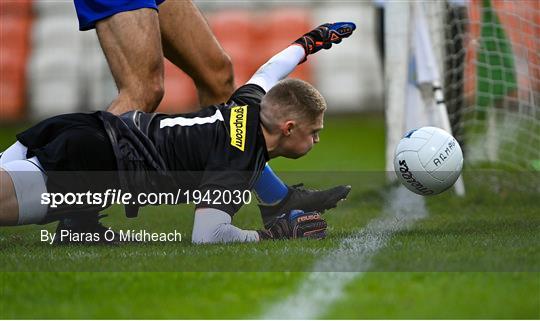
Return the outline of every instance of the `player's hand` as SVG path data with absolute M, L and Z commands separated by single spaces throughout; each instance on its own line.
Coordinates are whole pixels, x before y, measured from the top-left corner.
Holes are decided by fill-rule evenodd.
M 293 43 L 303 47 L 306 55 L 304 59 L 299 63 L 302 63 L 307 60 L 307 56 L 315 53 L 322 49 L 328 49 L 332 47 L 332 44 L 336 44 L 341 42 L 343 38 L 349 37 L 356 28 L 355 24 L 351 22 L 339 22 L 335 23 L 326 23 L 305 34 Z
M 311 238 L 318 239 L 322 239 L 326 237 L 327 222 L 322 217 L 320 213 L 315 211 L 306 213 L 300 210 L 294 210 L 289 213 L 283 214 L 275 219 L 275 220 L 268 229 L 258 231 L 261 240 L 270 239 Z

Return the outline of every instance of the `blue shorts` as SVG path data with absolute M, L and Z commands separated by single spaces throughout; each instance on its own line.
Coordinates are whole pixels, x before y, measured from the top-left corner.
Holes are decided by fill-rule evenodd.
M 121 12 L 130 11 L 145 8 L 152 8 L 157 10 L 159 5 L 166 0 L 74 0 L 76 10 L 79 22 L 79 30 L 83 31 L 93 29 L 95 28 L 95 23 L 101 20 Z

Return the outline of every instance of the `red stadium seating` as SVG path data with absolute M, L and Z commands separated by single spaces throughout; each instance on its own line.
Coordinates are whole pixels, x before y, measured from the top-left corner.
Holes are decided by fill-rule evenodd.
M 0 0 L 0 16 L 4 17 L 9 16 L 13 16 L 30 17 L 32 14 L 32 0 Z
M 25 0 L 19 1 L 0 1 L 0 69 L 0 121 L 5 121 L 14 120 L 22 117 L 24 112 L 26 99 L 26 67 L 29 49 L 30 33 L 30 29 L 32 20 L 31 11 L 31 1 Z
M 268 35 L 268 39 L 261 37 L 257 38 L 259 39 L 258 47 L 265 48 L 264 57 L 270 57 L 286 47 L 300 36 L 309 31 L 314 27 L 308 10 L 301 8 L 295 9 L 291 8 L 285 9 L 278 9 L 271 12 L 267 17 L 265 24 L 265 28 L 261 31 Z M 303 64 L 296 69 L 289 77 L 299 78 L 309 82 L 312 77 L 311 72 L 311 68 L 309 64 Z M 263 62 L 268 58 L 262 58 Z
M 224 49 L 229 55 L 233 63 L 235 78 L 235 85 L 237 87 L 245 83 L 251 76 L 257 68 L 254 64 L 254 57 L 260 56 L 260 48 L 254 45 L 254 38 L 256 35 L 255 31 L 258 20 L 253 18 L 255 12 L 246 10 L 222 11 L 209 16 L 209 23 L 216 37 Z
M 255 11 L 251 10 L 237 11 L 223 11 L 209 17 L 210 24 L 214 33 L 226 52 L 230 55 L 234 65 L 236 85 L 241 85 L 251 77 L 257 68 L 282 49 L 286 48 L 292 41 L 313 27 L 311 21 L 309 11 L 301 8 L 293 9 L 288 8 L 269 11 Z M 307 63 L 299 67 L 291 76 L 309 81 L 311 77 L 311 69 Z
M 253 10 L 233 10 L 219 11 L 208 16 L 209 23 L 218 40 L 231 58 L 234 66 L 236 88 L 246 82 L 261 64 L 288 45 L 293 40 L 313 27 L 308 10 L 304 8 L 292 9 L 286 9 L 257 11 Z M 26 66 L 28 62 L 30 37 L 32 20 L 32 0 L 24 0 L 10 1 L 0 0 L 0 63 L 0 121 L 19 119 L 24 116 L 26 104 Z M 168 61 L 165 62 L 165 95 L 158 111 L 174 113 L 193 109 L 198 107 L 196 90 L 191 79 Z M 309 64 L 303 64 L 291 76 L 310 81 L 312 72 Z

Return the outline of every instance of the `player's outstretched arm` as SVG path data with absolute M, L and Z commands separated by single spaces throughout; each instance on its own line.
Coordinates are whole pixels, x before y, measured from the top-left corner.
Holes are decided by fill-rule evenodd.
M 341 42 L 343 38 L 349 37 L 356 28 L 355 24 L 351 22 L 337 22 L 324 24 L 305 34 L 294 42 L 288 47 L 271 58 L 268 62 L 261 66 L 253 76 L 247 83 L 250 84 L 256 84 L 262 87 L 265 91 L 269 91 L 277 82 L 286 77 L 295 69 L 297 65 L 306 61 L 308 55 L 314 54 L 322 49 L 328 49 L 332 47 L 332 44 L 336 44 Z
M 229 214 L 220 210 L 212 208 L 196 208 L 192 236 L 192 243 L 198 244 L 217 243 L 248 242 L 254 242 L 259 241 L 259 236 L 256 231 L 248 230 L 243 230 L 231 224 L 232 220 Z

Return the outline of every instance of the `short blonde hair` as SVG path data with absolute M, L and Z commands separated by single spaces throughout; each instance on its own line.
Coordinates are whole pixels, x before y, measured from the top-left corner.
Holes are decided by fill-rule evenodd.
M 271 130 L 282 121 L 286 119 L 304 120 L 309 122 L 313 122 L 327 109 L 326 101 L 319 91 L 310 84 L 300 79 L 288 78 L 279 82 L 273 87 L 268 92 L 262 99 L 261 108 L 261 117 L 264 125 Z

